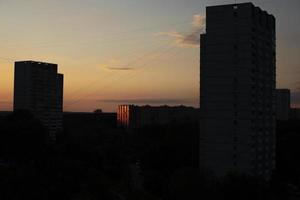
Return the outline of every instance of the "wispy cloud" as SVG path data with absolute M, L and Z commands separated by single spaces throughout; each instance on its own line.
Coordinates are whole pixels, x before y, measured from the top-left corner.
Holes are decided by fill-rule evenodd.
M 134 70 L 134 68 L 128 67 L 106 67 L 106 69 L 111 70 L 118 70 L 123 71 Z
M 107 63 L 108 64 L 104 64 L 100 65 L 101 68 L 106 70 L 119 71 L 123 71 L 134 70 L 134 68 L 127 66 L 120 67 L 117 65 L 120 65 L 120 62 L 118 60 L 114 59 L 110 59 Z
M 191 24 L 193 27 L 200 28 L 204 28 L 205 26 L 206 19 L 205 16 L 198 14 L 193 16 L 193 20 Z
M 194 100 L 190 99 L 183 99 L 167 98 L 163 99 L 157 98 L 140 98 L 136 99 L 103 99 L 99 100 L 100 102 L 109 103 L 126 104 L 179 104 L 190 103 Z
M 167 36 L 175 38 L 177 44 L 182 47 L 199 47 L 200 43 L 200 34 L 204 32 L 205 30 L 206 25 L 205 23 L 206 21 L 204 16 L 200 15 L 194 15 L 191 24 L 192 28 L 191 29 L 188 33 L 182 33 L 177 31 L 163 32 L 158 33 L 155 35 L 166 36 Z

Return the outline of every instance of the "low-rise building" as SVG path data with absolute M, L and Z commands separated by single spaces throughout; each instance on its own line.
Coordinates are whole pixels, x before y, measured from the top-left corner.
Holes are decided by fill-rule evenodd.
M 290 111 L 290 90 L 288 89 L 276 89 L 276 119 L 279 120 L 287 120 L 289 119 Z
M 117 117 L 118 125 L 128 128 L 139 128 L 150 125 L 161 125 L 166 124 L 172 122 L 193 122 L 198 120 L 199 113 L 199 109 L 191 107 L 181 106 L 172 107 L 168 106 L 161 106 L 155 107 L 147 105 L 146 106 L 126 105 L 118 105 Z
M 300 108 L 294 108 L 290 109 L 290 119 L 293 120 L 300 120 Z

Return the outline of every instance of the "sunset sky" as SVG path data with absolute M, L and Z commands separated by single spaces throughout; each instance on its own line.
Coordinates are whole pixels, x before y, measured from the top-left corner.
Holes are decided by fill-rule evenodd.
M 65 78 L 64 91 L 64 111 L 92 111 L 98 108 L 108 111 L 115 111 L 118 104 L 145 104 L 158 105 L 165 104 L 176 105 L 183 104 L 197 107 L 199 99 L 199 48 L 198 41 L 200 33 L 205 31 L 205 7 L 211 5 L 234 3 L 234 0 L 0 0 L 0 110 L 11 110 L 13 97 L 13 71 L 14 61 L 21 60 L 31 60 L 55 63 L 59 64 L 59 72 L 64 74 Z M 274 15 L 277 21 L 277 88 L 290 88 L 292 92 L 292 103 L 295 107 L 300 105 L 300 0 L 253 0 L 254 4 Z M 240 3 L 248 1 L 236 1 Z

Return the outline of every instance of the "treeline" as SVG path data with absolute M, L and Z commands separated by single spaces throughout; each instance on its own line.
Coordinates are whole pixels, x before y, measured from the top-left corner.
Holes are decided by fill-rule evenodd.
M 71 133 L 62 132 L 56 144 L 51 144 L 47 139 L 47 133 L 42 124 L 27 112 L 18 112 L 8 116 L 0 121 L 0 200 L 21 200 L 25 199 L 40 200 L 62 199 L 67 200 L 92 200 L 96 199 L 121 200 L 174 200 L 197 199 L 228 199 L 232 200 L 239 199 L 248 200 L 289 199 L 297 197 L 297 187 L 299 183 L 299 130 L 294 124 L 278 124 L 278 145 L 277 159 L 278 167 L 269 185 L 260 179 L 236 174 L 229 174 L 224 180 L 217 180 L 200 173 L 198 163 L 199 154 L 198 139 L 199 124 L 195 123 L 185 123 L 175 122 L 165 125 L 149 126 L 133 131 L 122 129 L 115 130 L 95 128 L 95 133 L 85 136 L 85 140 L 70 140 L 63 135 L 70 135 Z

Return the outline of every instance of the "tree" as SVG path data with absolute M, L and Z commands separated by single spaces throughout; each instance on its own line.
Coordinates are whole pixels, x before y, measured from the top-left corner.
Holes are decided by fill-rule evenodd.
M 26 111 L 17 111 L 10 115 L 5 118 L 0 126 L 0 157 L 11 160 L 12 159 L 16 161 L 34 160 L 41 156 L 45 148 L 46 144 L 46 138 L 47 134 L 45 129 L 39 120 L 36 119 L 30 112 Z

